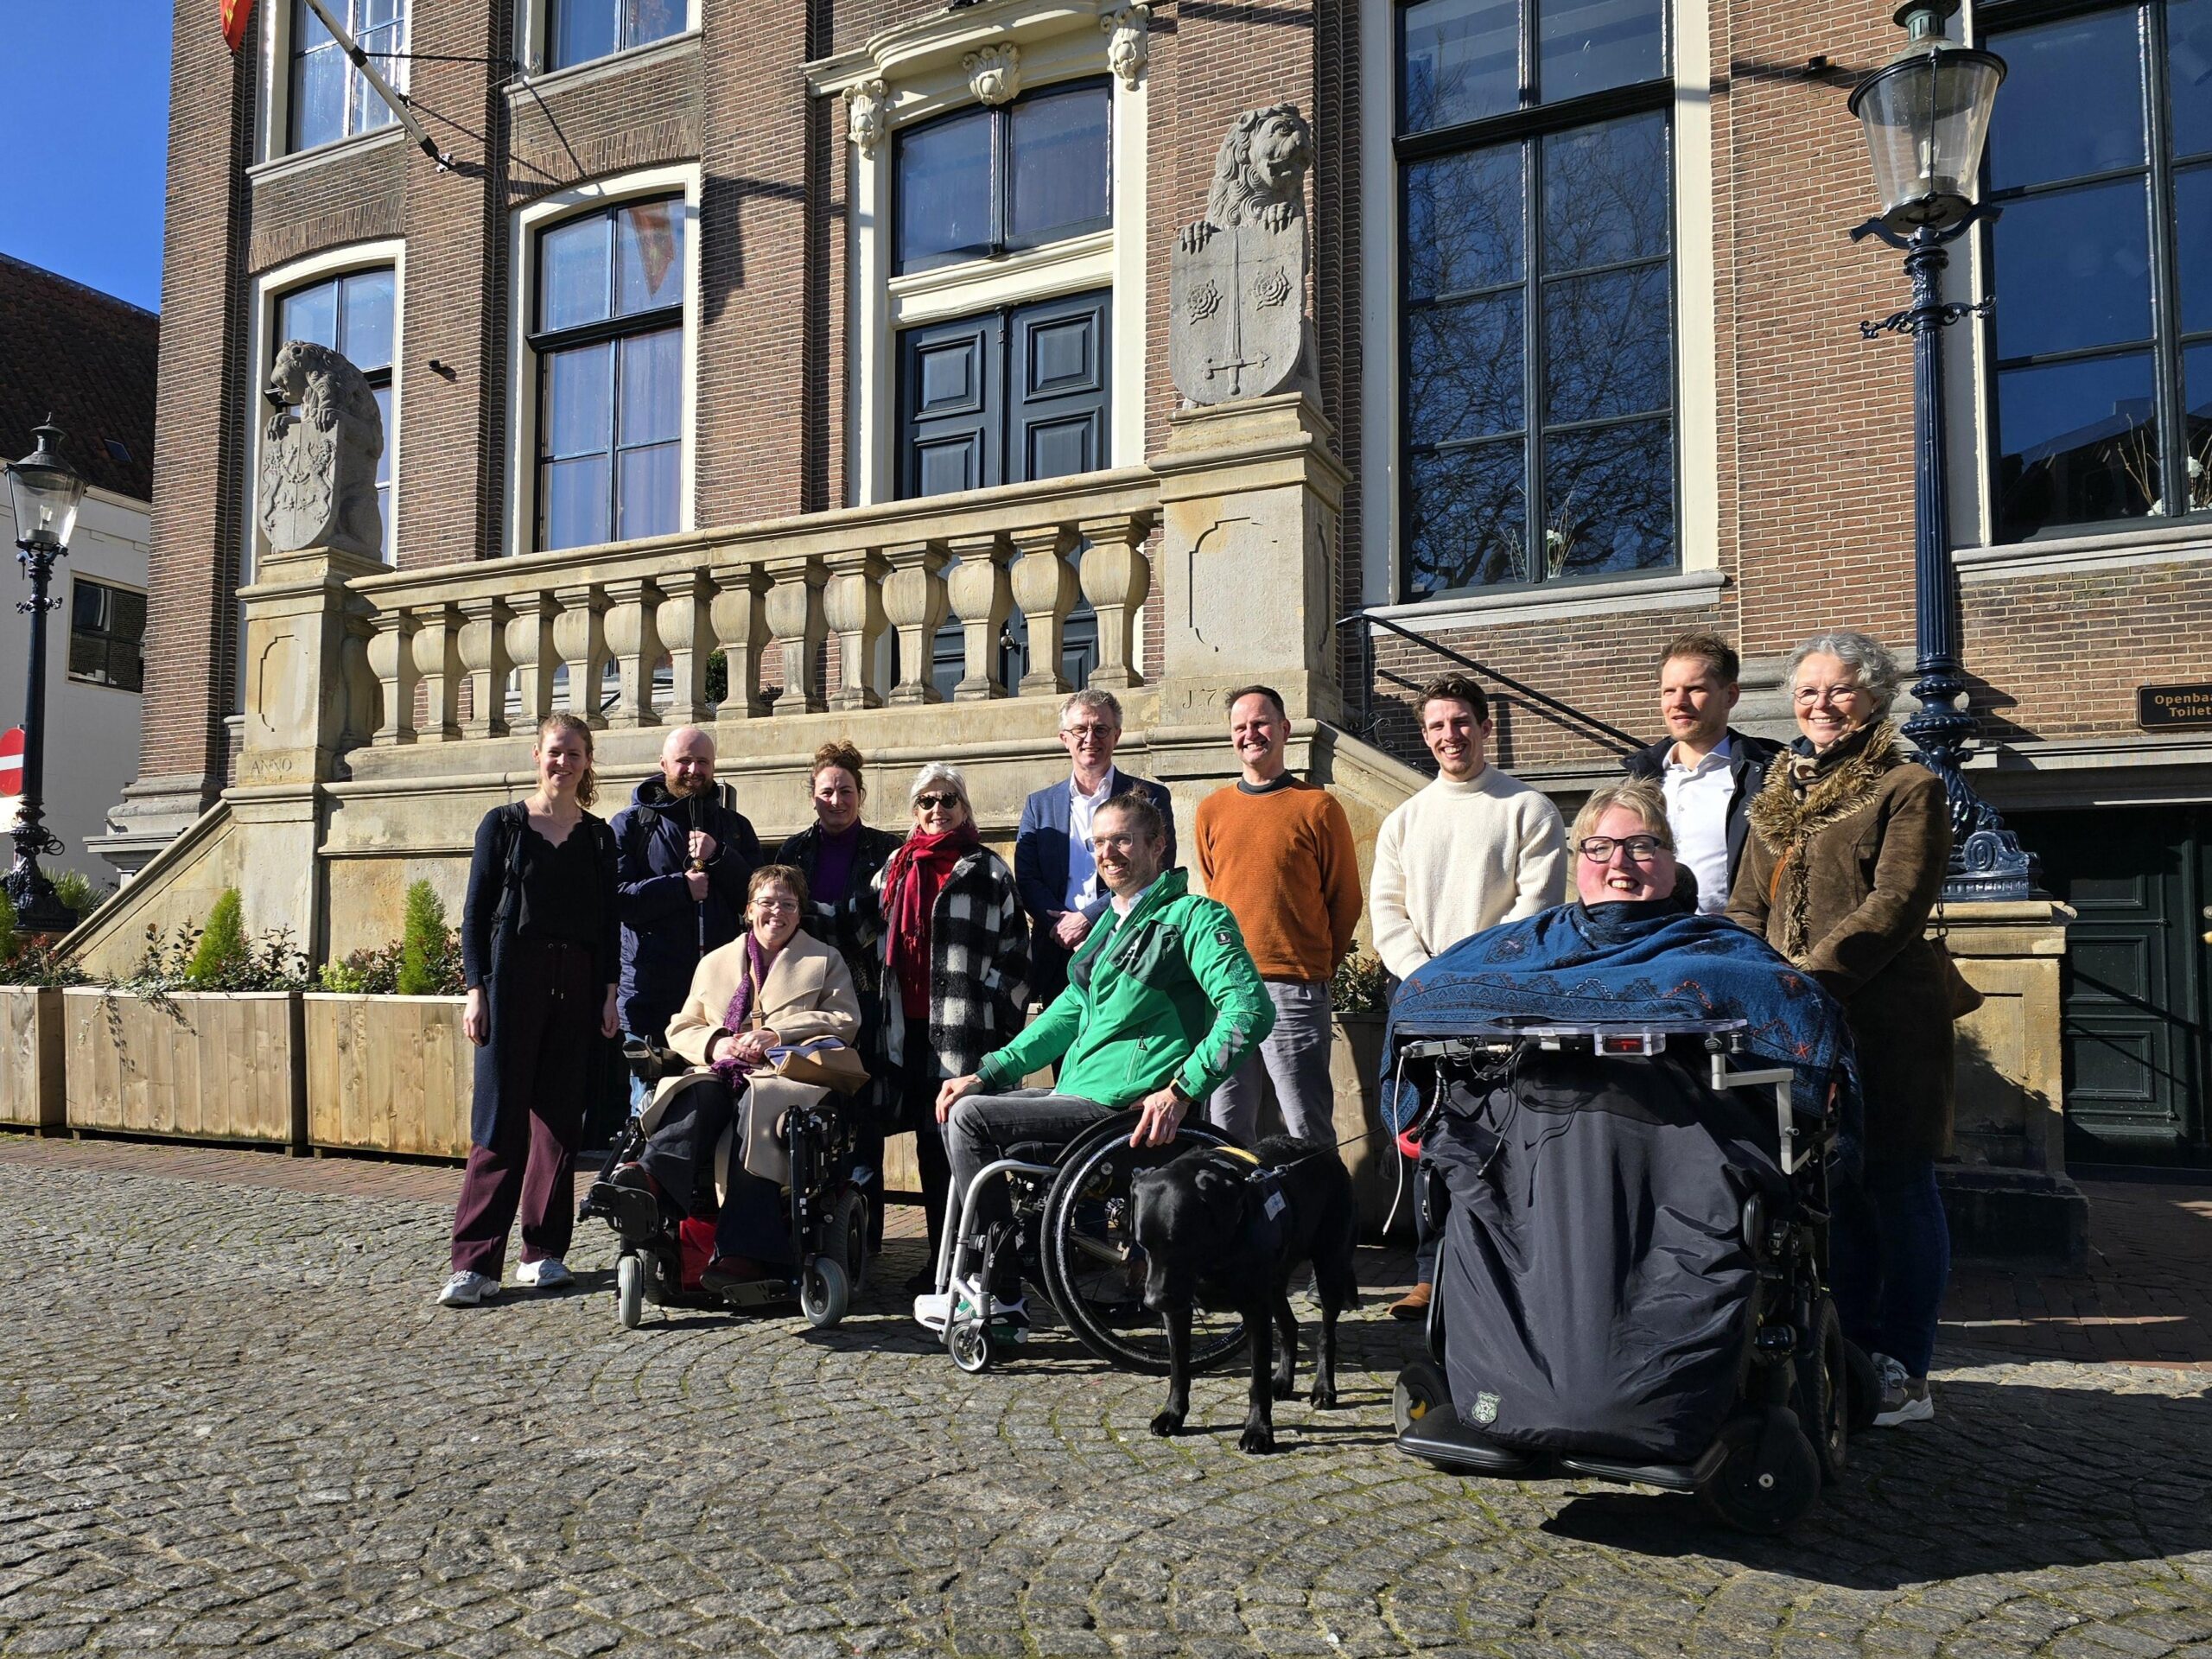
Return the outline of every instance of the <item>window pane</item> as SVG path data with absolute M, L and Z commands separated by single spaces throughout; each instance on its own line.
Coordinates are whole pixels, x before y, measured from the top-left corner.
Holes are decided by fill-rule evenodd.
M 1655 112 L 1548 137 L 1543 140 L 1542 269 L 1548 273 L 1661 255 L 1669 249 L 1667 128 L 1665 116 Z
M 2176 153 L 2183 156 L 2212 151 L 2212 0 L 2168 0 L 2166 10 L 2173 139 Z
M 372 394 L 378 407 L 383 433 L 384 445 L 377 463 L 376 481 L 380 487 L 390 484 L 392 477 L 393 441 L 392 421 L 392 388 L 387 385 L 372 389 Z
M 1997 289 L 1995 320 L 1998 355 L 2007 358 L 2148 339 L 2152 332 L 2147 184 L 2141 179 L 2123 180 L 2008 202 L 1993 231 Z
M 1523 291 L 1517 289 L 1487 298 L 1444 307 L 1409 308 L 1405 317 L 1408 359 L 1407 418 L 1411 443 L 1422 447 L 1519 430 L 1526 424 L 1523 357 Z
M 602 452 L 611 448 L 610 373 L 613 345 L 609 341 L 549 354 L 544 359 L 543 454 L 556 458 Z
M 1011 184 L 1009 241 L 1017 245 L 1033 245 L 1080 227 L 1101 224 L 1109 219 L 1109 94 L 1105 87 L 1088 87 L 1071 92 L 1025 99 L 1010 110 Z
M 629 446 L 675 441 L 679 435 L 681 403 L 682 330 L 671 329 L 624 340 L 621 346 L 619 432 L 621 443 Z
M 617 231 L 617 315 L 626 315 L 681 303 L 683 269 L 683 204 L 674 200 L 641 204 L 620 210 L 615 217 Z
M 595 215 L 550 229 L 540 238 L 539 328 L 550 331 L 604 320 L 608 316 L 610 219 L 604 215 Z
M 985 254 L 991 242 L 991 111 L 976 110 L 902 134 L 897 140 L 898 263 L 900 270 L 921 270 Z
M 550 67 L 556 69 L 607 55 L 615 49 L 615 0 L 556 0 L 549 29 Z
M 1423 0 L 1404 10 L 1403 131 L 1414 132 L 1466 122 L 1511 111 L 1520 105 L 1519 14 L 1516 0 Z
M 625 450 L 619 458 L 620 513 L 615 537 L 626 540 L 671 533 L 678 528 L 679 445 L 670 443 L 646 448 Z
M 1657 265 L 1550 283 L 1543 285 L 1546 365 L 1546 421 L 1568 423 L 1664 410 L 1671 406 L 1670 296 L 1668 267 Z
M 391 368 L 392 360 L 395 273 L 388 268 L 350 276 L 344 281 L 343 335 L 337 347 L 358 368 L 366 372 Z
M 297 339 L 337 349 L 336 306 L 338 286 L 334 282 L 321 283 L 289 294 L 280 300 L 276 345 Z
M 643 44 L 681 33 L 688 25 L 686 0 L 625 0 L 626 23 L 623 42 L 626 46 Z
M 2178 173 L 2176 179 L 2177 221 L 2176 229 L 2181 294 L 2181 328 L 2184 333 L 2212 328 L 2212 167 L 2200 167 Z
M 365 75 L 349 68 L 346 77 L 350 110 L 349 131 L 370 131 L 393 123 L 397 118 L 391 109 L 376 92 Z M 390 83 L 401 68 L 397 55 L 401 48 L 401 30 L 397 23 L 385 28 L 361 31 L 356 41 L 378 71 Z
M 1546 439 L 1546 556 L 1548 574 L 1560 577 L 1635 571 L 1670 565 L 1675 559 L 1671 423 L 1662 420 L 1560 435 Z
M 2049 525 L 2086 523 L 2141 516 L 2159 493 L 2152 361 L 2147 353 L 2080 362 L 2004 370 L 1998 377 L 1998 410 L 2001 446 L 1999 486 L 2000 536 L 2013 540 Z
M 1433 594 L 1525 579 L 1525 445 L 1516 440 L 1412 458 L 1408 469 L 1408 585 L 1414 595 Z
M 1406 277 L 1408 299 L 1418 301 L 1519 281 L 1522 275 L 1523 170 L 1522 146 L 1515 144 L 1418 162 L 1407 168 Z
M 2009 67 L 1993 118 L 1988 162 L 1993 186 L 1999 190 L 2072 177 L 2145 162 L 2145 146 L 2139 29 L 2136 8 L 2128 6 L 2033 29 L 2005 32 L 1992 42 Z
M 2183 399 L 2186 407 L 2189 450 L 2190 511 L 2212 510 L 2212 345 L 2190 348 L 2183 355 Z
M 586 460 L 549 463 L 541 469 L 540 497 L 544 512 L 539 547 L 550 550 L 609 542 L 609 464 L 603 456 Z
M 105 607 L 102 601 L 105 590 L 98 583 L 79 578 L 72 586 L 72 628 L 76 631 L 99 630 L 103 624 Z
M 1664 72 L 1663 0 L 1538 0 L 1538 89 L 1542 100 L 1548 103 L 1656 78 Z
M 302 150 L 343 137 L 346 63 L 311 13 L 306 13 L 316 34 L 320 35 L 326 44 L 295 58 L 290 105 L 291 149 Z

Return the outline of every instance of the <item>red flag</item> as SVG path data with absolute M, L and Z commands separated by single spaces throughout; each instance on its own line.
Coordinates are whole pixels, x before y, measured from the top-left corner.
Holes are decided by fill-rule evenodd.
M 240 48 L 247 33 L 253 0 L 219 0 L 222 31 L 226 44 L 234 53 Z

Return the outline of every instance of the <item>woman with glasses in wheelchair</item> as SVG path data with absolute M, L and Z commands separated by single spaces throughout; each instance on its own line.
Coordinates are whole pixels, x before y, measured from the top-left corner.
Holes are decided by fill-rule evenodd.
M 1016 1039 L 986 1056 L 976 1071 L 949 1079 L 937 1096 L 936 1116 L 944 1127 L 958 1225 L 971 1240 L 1012 1219 L 1004 1182 L 987 1182 L 967 1206 L 975 1177 L 1012 1144 L 1061 1147 L 1097 1121 L 1134 1106 L 1140 1111 L 1131 1145 L 1167 1146 L 1185 1120 L 1271 1031 L 1275 1014 L 1230 912 L 1218 902 L 1188 893 L 1185 871 L 1164 870 L 1166 826 L 1154 804 L 1134 791 L 1114 798 L 1094 813 L 1092 851 L 1112 903 L 1070 961 L 1068 986 Z M 1020 1340 L 1028 1327 L 1014 1251 L 993 1257 L 993 1324 L 1002 1339 Z M 943 1331 L 963 1288 L 957 1286 L 917 1298 L 915 1319 Z M 1054 1063 L 1059 1067 L 1054 1090 L 1019 1088 L 1021 1077 Z

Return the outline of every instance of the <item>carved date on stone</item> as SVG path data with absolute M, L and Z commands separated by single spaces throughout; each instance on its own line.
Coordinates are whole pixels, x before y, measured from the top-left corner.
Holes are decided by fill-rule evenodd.
M 273 411 L 264 434 L 257 502 L 259 526 L 276 552 L 327 547 L 375 559 L 382 555 L 382 526 L 377 496 L 377 465 L 385 442 L 375 395 L 359 370 L 336 351 L 310 341 L 287 341 L 277 354 L 264 393 Z
M 1314 155 L 1312 131 L 1294 105 L 1283 104 L 1247 112 L 1235 120 L 1218 153 L 1205 218 L 1183 228 L 1177 239 L 1171 272 L 1171 369 L 1175 386 L 1192 404 L 1209 404 L 1264 396 L 1309 383 L 1313 378 L 1302 298 L 1309 252 L 1302 189 Z

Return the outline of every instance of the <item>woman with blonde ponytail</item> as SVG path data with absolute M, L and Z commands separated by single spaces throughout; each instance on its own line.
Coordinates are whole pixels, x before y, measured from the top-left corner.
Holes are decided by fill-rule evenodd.
M 521 1214 L 520 1284 L 547 1290 L 572 1282 L 563 1260 L 572 1231 L 574 1168 L 595 1041 L 616 1035 L 620 958 L 615 842 L 608 824 L 585 810 L 595 798 L 592 732 L 583 718 L 564 710 L 542 721 L 531 753 L 538 786 L 527 799 L 488 811 L 476 834 L 461 933 L 467 995 L 464 1030 L 477 1046 L 470 1154 L 452 1231 L 451 1275 L 437 1298 L 446 1306 L 474 1306 L 498 1293 L 509 1230 Z

